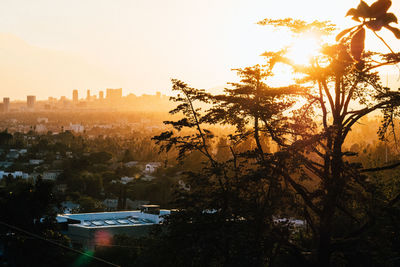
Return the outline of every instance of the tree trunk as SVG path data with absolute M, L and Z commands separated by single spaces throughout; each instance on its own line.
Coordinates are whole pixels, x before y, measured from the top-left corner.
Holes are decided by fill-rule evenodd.
M 333 213 L 331 208 L 330 207 L 325 210 L 323 215 L 321 216 L 320 227 L 319 243 L 318 252 L 318 266 L 323 267 L 329 267 L 330 265 L 331 244 L 332 228 L 332 217 Z
M 345 185 L 345 181 L 342 174 L 343 168 L 343 162 L 341 148 L 342 148 L 341 123 L 336 123 L 336 131 L 333 133 L 334 137 L 332 151 L 332 158 L 330 166 L 329 176 L 325 177 L 324 186 L 326 191 L 327 191 L 323 205 L 323 209 L 320 218 L 319 246 L 318 247 L 318 266 L 323 267 L 330 267 L 331 244 L 333 225 L 333 220 L 338 199 L 342 193 Z

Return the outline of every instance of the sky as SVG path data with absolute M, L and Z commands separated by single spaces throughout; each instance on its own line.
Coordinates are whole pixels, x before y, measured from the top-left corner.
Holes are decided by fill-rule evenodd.
M 268 50 L 276 50 L 288 43 L 288 33 L 284 31 L 273 31 L 269 28 L 255 23 L 265 18 L 282 18 L 291 17 L 309 21 L 318 20 L 330 20 L 341 28 L 352 24 L 351 19 L 343 17 L 348 9 L 358 6 L 359 0 L 302 0 L 148 0 L 144 1 L 130 0 L 0 0 L 0 97 L 8 96 L 12 99 L 25 99 L 26 95 L 33 94 L 39 99 L 64 96 L 71 98 L 73 89 L 78 89 L 81 97 L 85 97 L 87 88 L 94 94 L 106 88 L 123 88 L 123 94 L 153 94 L 157 91 L 170 95 L 171 78 L 179 78 L 194 87 L 215 90 L 222 88 L 229 82 L 236 80 L 236 75 L 230 69 L 264 63 L 260 54 Z M 396 0 L 390 10 L 400 16 L 400 3 Z M 386 37 L 392 40 L 395 48 L 400 48 L 400 41 L 393 38 L 389 33 Z M 390 70 L 390 77 L 397 81 L 396 69 Z M 366 1 L 369 5 L 374 1 Z

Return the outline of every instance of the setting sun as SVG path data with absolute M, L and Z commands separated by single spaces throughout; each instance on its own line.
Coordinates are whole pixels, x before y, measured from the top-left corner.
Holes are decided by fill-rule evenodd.
M 303 36 L 302 38 L 297 38 L 293 43 L 288 49 L 288 53 L 285 55 L 290 59 L 296 64 L 301 65 L 305 65 L 309 63 L 312 58 L 312 57 L 316 56 L 321 46 L 320 45 L 320 41 L 315 36 L 311 35 L 307 36 Z

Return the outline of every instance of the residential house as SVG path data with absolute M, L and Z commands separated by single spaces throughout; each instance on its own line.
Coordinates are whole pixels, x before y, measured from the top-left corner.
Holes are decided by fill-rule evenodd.
M 154 173 L 160 166 L 161 168 L 162 163 L 160 162 L 150 162 L 145 165 L 145 170 L 143 170 L 147 173 Z
M 29 162 L 30 165 L 39 165 L 44 162 L 44 160 L 38 159 L 30 159 Z
M 43 174 L 42 178 L 45 180 L 51 180 L 55 181 L 62 172 L 62 170 L 51 170 L 43 172 Z

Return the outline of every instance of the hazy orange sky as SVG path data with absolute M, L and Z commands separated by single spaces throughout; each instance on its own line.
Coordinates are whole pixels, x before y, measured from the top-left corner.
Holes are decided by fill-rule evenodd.
M 106 88 L 123 88 L 123 95 L 131 93 L 138 95 L 145 93 L 151 94 L 157 91 L 168 94 L 170 90 L 170 78 L 179 78 L 197 88 L 222 88 L 227 82 L 235 80 L 235 74 L 229 69 L 263 63 L 260 54 L 267 50 L 275 50 L 287 44 L 289 40 L 285 31 L 272 33 L 267 27 L 256 25 L 256 22 L 265 18 L 281 18 L 290 17 L 308 20 L 330 20 L 342 27 L 352 24 L 351 19 L 343 17 L 349 8 L 358 6 L 359 0 L 302 0 L 150 0 L 146 1 L 126 0 L 0 0 L 0 97 L 8 96 L 14 99 L 24 99 L 29 94 L 36 94 L 38 99 L 45 99 L 49 96 L 58 97 L 64 95 L 71 98 L 73 89 L 78 89 L 81 97 L 85 97 L 87 88 L 95 93 Z M 395 0 L 391 9 L 400 19 L 400 2 Z M 388 37 L 393 43 L 393 47 L 399 50 L 399 42 L 389 32 Z M 392 70 L 395 75 L 391 83 L 397 82 L 396 70 Z M 370 4 L 374 1 L 365 1 Z

